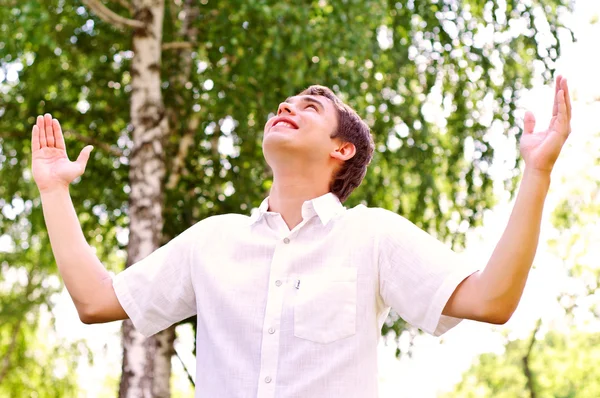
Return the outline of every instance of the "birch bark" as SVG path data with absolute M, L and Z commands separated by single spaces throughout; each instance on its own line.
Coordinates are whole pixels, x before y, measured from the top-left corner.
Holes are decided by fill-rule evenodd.
M 132 47 L 133 55 L 131 71 L 132 81 L 132 89 L 130 103 L 133 147 L 129 161 L 130 165 L 129 177 L 131 191 L 129 201 L 130 233 L 129 237 L 127 266 L 141 260 L 159 247 L 163 225 L 163 186 L 166 166 L 163 145 L 164 138 L 168 131 L 168 125 L 161 90 L 161 52 L 164 12 L 164 0 L 132 0 L 134 20 L 143 22 L 144 27 L 133 29 Z M 150 338 L 146 339 L 134 329 L 130 321 L 124 321 L 123 326 L 123 346 L 124 352 L 119 397 L 128 398 L 154 397 L 159 398 L 170 396 L 171 357 L 173 353 L 174 328 L 168 329 Z

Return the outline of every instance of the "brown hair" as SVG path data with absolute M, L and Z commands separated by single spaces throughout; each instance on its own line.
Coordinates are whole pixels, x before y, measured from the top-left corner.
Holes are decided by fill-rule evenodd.
M 335 174 L 330 185 L 330 191 L 338 197 L 341 202 L 345 201 L 354 189 L 360 185 L 366 174 L 367 167 L 370 163 L 372 159 L 374 148 L 374 142 L 368 126 L 358 115 L 352 108 L 345 104 L 327 87 L 318 85 L 312 85 L 298 95 L 317 95 L 325 97 L 332 101 L 337 111 L 337 118 L 338 124 L 337 129 L 330 138 L 339 138 L 346 142 L 354 144 L 356 151 L 355 155 L 351 158 L 345 161 L 343 165 Z

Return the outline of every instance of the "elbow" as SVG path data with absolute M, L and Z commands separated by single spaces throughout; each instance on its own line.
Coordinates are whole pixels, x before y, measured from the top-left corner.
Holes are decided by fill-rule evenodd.
M 90 325 L 95 323 L 93 317 L 88 314 L 79 313 L 79 318 L 81 322 L 87 325 Z
M 481 315 L 481 321 L 497 325 L 503 325 L 507 323 L 511 318 L 516 308 L 511 306 L 504 306 L 492 305 L 487 307 Z
M 513 314 L 499 313 L 497 314 L 493 314 L 488 317 L 486 321 L 488 323 L 498 325 L 503 325 L 507 323 L 510 319 L 512 315 Z
M 86 308 L 77 308 L 80 321 L 85 324 L 89 325 L 93 324 L 98 323 L 98 318 L 95 314 L 89 307 L 84 307 Z

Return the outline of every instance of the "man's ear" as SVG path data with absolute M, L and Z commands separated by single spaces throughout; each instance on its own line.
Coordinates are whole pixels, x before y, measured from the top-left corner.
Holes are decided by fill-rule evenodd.
M 356 149 L 353 143 L 349 142 L 341 142 L 336 149 L 330 152 L 330 156 L 335 159 L 342 160 L 340 161 L 345 161 L 352 158 L 356 154 Z

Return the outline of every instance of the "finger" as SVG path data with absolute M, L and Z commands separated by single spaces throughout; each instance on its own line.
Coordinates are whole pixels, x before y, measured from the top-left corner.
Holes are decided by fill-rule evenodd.
M 44 115 L 44 119 L 46 138 L 48 147 L 53 147 L 55 146 L 54 137 L 52 126 L 52 119 L 51 114 L 47 113 Z
M 555 94 L 554 98 L 553 111 L 552 115 L 555 116 L 557 115 L 558 109 L 558 92 L 560 89 L 560 83 L 562 79 L 562 76 L 560 75 L 556 78 L 555 87 Z
M 39 135 L 40 147 L 41 148 L 47 147 L 47 143 L 45 131 L 44 120 L 43 116 L 39 116 L 38 115 L 36 124 L 37 126 L 39 131 Z
M 62 149 L 66 149 L 64 139 L 60 125 L 59 121 L 57 119 L 53 119 L 52 122 L 53 133 L 56 147 Z
M 84 147 L 80 153 L 76 161 L 81 167 L 81 172 L 83 175 L 83 171 L 84 172 L 91 153 L 93 149 L 93 145 L 89 145 L 85 147 Z
M 529 134 L 533 133 L 535 126 L 536 120 L 535 122 L 535 117 L 533 113 L 529 111 L 527 111 L 524 118 L 524 132 L 525 134 Z
M 565 101 L 566 101 L 567 116 L 569 123 L 571 119 L 571 111 L 572 111 L 570 95 L 567 80 L 568 79 L 564 78 L 562 80 L 562 88 L 564 92 Z
M 558 105 L 559 109 L 557 117 L 558 132 L 564 135 L 568 135 L 569 133 L 567 114 L 567 110 L 565 98 L 563 90 L 559 90 L 559 101 Z
M 34 125 L 32 129 L 32 153 L 40 149 L 40 145 L 39 134 L 40 133 L 39 129 L 37 125 Z

